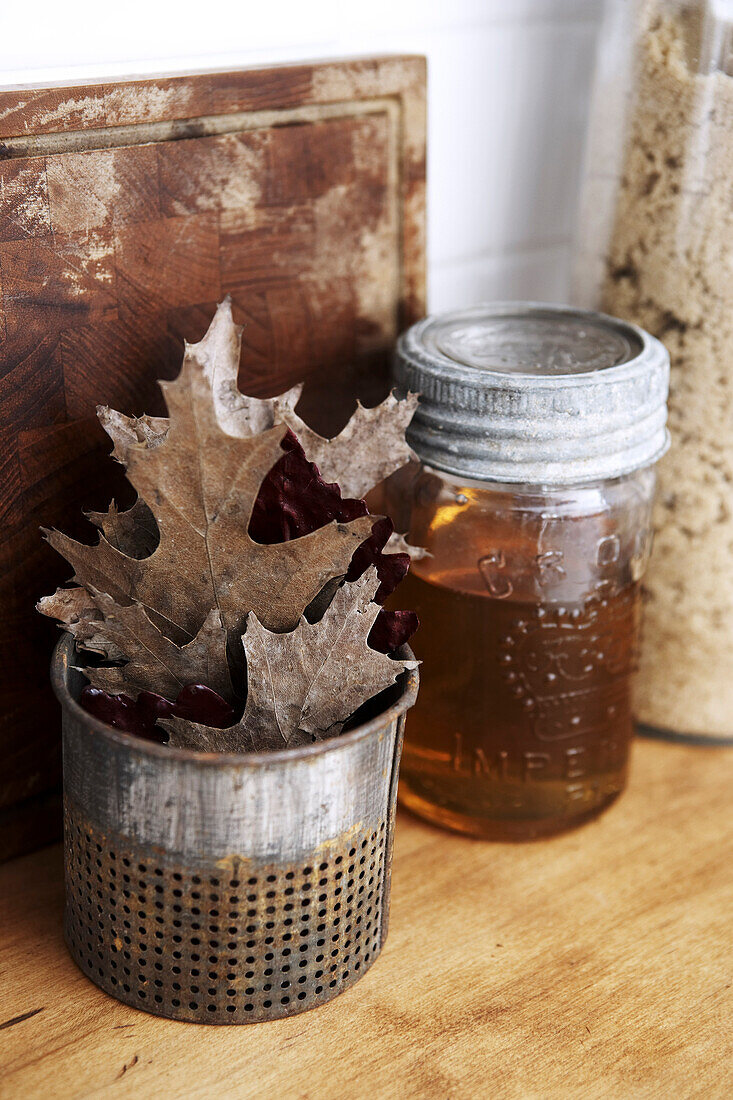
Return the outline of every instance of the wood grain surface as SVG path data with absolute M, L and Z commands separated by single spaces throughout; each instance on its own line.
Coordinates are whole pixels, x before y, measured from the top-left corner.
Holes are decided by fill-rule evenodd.
M 315 1011 L 270 1024 L 217 1028 L 160 1020 L 117 1003 L 91 985 L 72 964 L 61 938 L 61 851 L 55 846 L 0 868 L 0 1095 L 4 1098 L 241 1098 L 387 1100 L 409 1098 L 611 1098 L 726 1098 L 733 1094 L 733 951 L 729 921 L 733 894 L 732 755 L 727 751 L 641 741 L 636 747 L 630 790 L 599 820 L 561 838 L 515 846 L 479 842 L 440 832 L 403 814 L 398 821 L 390 934 L 382 956 L 361 982 L 343 996 Z
M 94 416 L 100 402 L 132 414 L 162 412 L 157 379 L 173 377 L 180 366 L 184 339 L 200 340 L 221 296 L 232 293 L 235 319 L 245 325 L 240 383 L 245 392 L 266 397 L 304 378 L 308 380 L 300 411 L 323 431 L 337 431 L 353 409 L 356 395 L 371 405 L 386 393 L 388 355 L 398 331 L 424 312 L 425 65 L 422 58 L 393 57 L 60 88 L 0 91 L 0 599 L 4 611 L 0 631 L 0 812 L 16 805 L 24 826 L 5 830 L 0 853 L 46 840 L 60 820 L 40 811 L 59 779 L 59 719 L 48 685 L 48 663 L 57 628 L 33 611 L 36 600 L 70 578 L 68 567 L 40 540 L 39 525 L 58 526 L 77 537 L 95 538 L 80 509 L 104 509 L 112 496 L 129 503 L 119 467 L 104 458 L 110 447 Z

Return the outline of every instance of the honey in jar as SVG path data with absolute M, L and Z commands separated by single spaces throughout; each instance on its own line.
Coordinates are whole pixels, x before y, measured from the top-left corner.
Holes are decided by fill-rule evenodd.
M 650 516 L 654 487 L 653 463 L 665 448 L 666 355 L 658 342 L 638 329 L 604 317 L 548 307 L 494 307 L 425 320 L 401 338 L 396 369 L 400 388 L 421 392 L 421 403 L 408 436 L 422 463 L 407 491 L 410 542 L 425 549 L 401 588 L 400 601 L 416 609 L 422 624 L 413 646 L 422 663 L 420 697 L 407 725 L 400 785 L 401 802 L 422 816 L 464 833 L 496 839 L 525 839 L 561 831 L 593 817 L 617 797 L 625 785 L 633 726 L 631 683 L 638 652 L 642 576 L 650 551 Z

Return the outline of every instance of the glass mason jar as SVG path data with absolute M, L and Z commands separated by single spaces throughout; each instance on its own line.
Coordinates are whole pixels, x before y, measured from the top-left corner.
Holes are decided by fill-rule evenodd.
M 410 543 L 425 548 L 400 589 L 400 606 L 414 607 L 422 622 L 413 647 L 422 661 L 420 698 L 408 724 L 400 785 L 402 802 L 424 817 L 469 834 L 497 839 L 532 838 L 563 830 L 594 816 L 624 789 L 633 724 L 629 689 L 637 652 L 641 578 L 650 552 L 650 517 L 655 479 L 653 464 L 666 447 L 667 355 L 659 342 L 639 329 L 599 315 L 555 307 L 500 305 L 429 318 L 411 328 L 399 341 L 395 367 L 398 389 L 422 395 L 407 437 L 421 461 L 406 492 Z
M 645 641 L 635 693 L 636 716 L 648 727 L 705 741 L 733 741 L 733 243 L 733 0 L 618 0 L 607 4 L 607 22 L 600 40 L 576 261 L 575 298 L 580 305 L 602 309 L 640 325 L 664 341 L 671 356 L 669 419 L 672 445 L 659 470 L 659 494 L 654 516 L 655 552 L 645 584 Z

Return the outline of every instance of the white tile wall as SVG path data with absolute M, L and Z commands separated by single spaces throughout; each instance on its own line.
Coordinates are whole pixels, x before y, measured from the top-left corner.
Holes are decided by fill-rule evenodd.
M 569 244 L 574 220 L 595 35 L 599 24 L 602 0 L 372 0 L 358 4 L 351 0 L 271 0 L 216 0 L 211 4 L 169 0 L 129 0 L 110 5 L 94 0 L 77 0 L 72 5 L 37 0 L 30 19 L 27 6 L 0 0 L 0 84 L 92 79 L 382 52 L 425 53 L 429 60 L 429 308 L 442 309 L 497 297 L 560 301 L 569 294 Z

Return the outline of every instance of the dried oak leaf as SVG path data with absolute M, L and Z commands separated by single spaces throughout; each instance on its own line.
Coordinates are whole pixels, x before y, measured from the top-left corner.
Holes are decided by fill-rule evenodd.
M 35 606 L 39 612 L 58 621 L 66 630 L 74 635 L 78 647 L 100 654 L 114 661 L 123 659 L 126 653 L 106 635 L 102 614 L 93 596 L 84 587 L 58 588 L 53 595 L 41 598 Z M 87 512 L 86 517 L 101 530 L 111 545 L 131 557 L 142 558 L 152 553 L 158 542 L 158 533 L 154 518 L 144 501 L 138 499 L 130 509 L 119 513 L 114 500 L 106 513 Z
M 158 544 L 159 535 L 153 514 L 143 500 L 139 498 L 128 511 L 119 512 L 113 500 L 106 514 L 89 511 L 85 513 L 88 519 L 103 532 L 108 542 L 117 549 L 131 557 L 144 558 L 152 554 Z
M 380 608 L 372 601 L 380 582 L 373 566 L 359 580 L 341 586 L 320 622 L 311 625 L 303 616 L 296 628 L 288 633 L 272 633 L 251 613 L 243 639 L 247 660 L 249 686 L 244 715 L 235 726 L 222 730 L 173 718 L 160 722 L 170 733 L 170 745 L 202 751 L 234 752 L 249 751 L 270 751 L 305 744 L 336 735 L 359 705 L 392 684 L 405 669 L 415 668 L 418 662 L 393 659 L 368 647 L 367 640 Z
M 151 450 L 163 443 L 169 427 L 169 419 L 160 417 L 152 417 L 146 414 L 139 417 L 130 417 L 107 406 L 96 407 L 100 423 L 115 444 L 111 455 L 123 464 L 126 464 L 129 448 L 138 444 L 143 444 Z
M 152 692 L 174 700 L 184 688 L 193 683 L 205 682 L 206 686 L 230 703 L 234 698 L 227 656 L 227 635 L 218 609 L 211 610 L 194 638 L 185 645 L 179 646 L 163 635 L 151 621 L 140 602 L 121 606 L 106 594 L 91 590 L 91 595 L 97 608 L 104 618 L 98 629 L 105 639 L 124 654 L 126 662 L 123 666 L 100 667 L 84 667 L 82 671 L 93 687 L 114 694 L 124 693 L 135 698 L 141 692 Z
M 331 439 L 325 439 L 308 427 L 294 411 L 303 386 L 297 386 L 278 397 L 277 415 L 288 424 L 298 437 L 309 459 L 316 464 L 325 480 L 338 482 L 345 497 L 362 498 L 375 486 L 416 456 L 405 440 L 405 431 L 415 412 L 418 400 L 417 394 L 409 394 L 401 401 L 391 394 L 375 407 L 367 409 L 357 401 L 357 408 L 341 432 Z
M 70 633 L 74 636 L 77 646 L 102 655 L 108 659 L 115 661 L 123 659 L 125 654 L 106 634 L 103 617 L 90 593 L 84 587 L 58 588 L 54 594 L 41 598 L 35 606 L 40 613 L 57 620 Z
M 386 543 L 384 547 L 385 552 L 389 554 L 407 553 L 412 561 L 419 561 L 432 556 L 426 548 L 422 547 L 414 546 L 408 543 L 404 534 L 393 531 Z
M 257 543 L 272 544 L 302 537 L 335 520 L 344 523 L 368 514 L 366 502 L 344 497 L 339 485 L 325 482 L 317 465 L 309 461 L 296 435 L 289 429 L 280 443 L 284 452 L 263 480 L 250 519 L 249 534 Z M 375 600 L 381 604 L 406 574 L 410 558 L 400 545 L 398 553 L 385 553 L 385 543 L 394 538 L 391 520 L 377 517 L 368 539 L 355 551 L 346 578 L 353 581 L 371 564 L 376 565 L 381 583 Z M 157 417 L 157 435 L 151 436 L 151 418 L 128 418 L 101 408 L 99 418 L 115 444 L 115 452 L 123 461 L 134 443 L 157 447 L 164 440 L 168 422 Z M 233 408 L 248 419 L 239 424 L 239 438 L 263 428 L 280 398 L 268 402 L 236 395 L 231 387 L 224 389 L 227 399 L 222 401 L 222 388 L 219 384 L 219 422 L 234 430 L 230 413 Z M 371 646 L 383 652 L 390 652 L 407 642 L 418 627 L 418 617 L 412 612 L 385 611 L 379 616 L 370 639 Z M 219 339 L 209 346 L 206 337 L 196 348 L 208 345 L 201 359 L 208 364 L 210 380 L 215 376 L 213 365 L 218 360 L 212 349 L 220 347 L 219 359 L 227 357 L 221 351 L 221 343 L 227 333 L 231 335 L 231 325 L 219 330 Z M 317 606 L 325 608 L 339 580 L 323 590 Z M 222 326 L 222 317 L 219 311 L 212 325 Z M 230 347 L 230 340 L 224 340 L 224 350 Z M 139 426 L 145 420 L 144 433 Z M 414 547 L 407 550 L 418 554 Z
M 199 343 L 187 346 L 187 355 L 195 355 L 210 384 L 217 418 L 222 430 L 232 437 L 245 438 L 264 432 L 278 423 L 286 423 L 297 436 L 309 460 L 317 465 L 324 480 L 338 483 L 345 498 L 362 498 L 374 486 L 415 457 L 405 438 L 405 430 L 414 415 L 418 399 L 413 393 L 400 400 L 391 395 L 374 408 L 365 408 L 360 404 L 340 434 L 330 440 L 318 435 L 294 412 L 302 391 L 302 385 L 295 386 L 277 397 L 261 399 L 241 394 L 237 381 L 239 369 L 242 328 L 234 324 L 228 295 L 218 307 L 208 331 Z M 165 419 L 152 417 L 128 418 L 110 410 L 101 417 L 103 425 L 115 444 L 114 455 L 124 464 L 129 447 L 143 441 L 149 448 L 158 446 L 166 434 L 168 423 Z
M 181 371 L 176 381 L 161 383 L 169 413 L 168 429 L 155 435 L 155 444 L 127 429 L 127 417 L 106 418 L 106 426 L 138 496 L 148 506 L 160 538 L 151 555 L 141 558 L 128 554 L 108 538 L 103 527 L 97 546 L 84 545 L 55 530 L 46 533 L 49 543 L 73 565 L 76 583 L 107 593 L 118 605 L 140 602 L 155 625 L 179 645 L 192 640 L 210 610 L 217 607 L 231 640 L 240 637 L 250 610 L 271 630 L 292 630 L 305 609 L 334 575 L 345 575 L 355 548 L 371 533 L 373 518 L 364 515 L 348 523 L 333 522 L 308 535 L 277 545 L 259 545 L 247 534 L 251 515 L 263 478 L 282 455 L 281 442 L 288 429 L 283 423 L 253 436 L 235 438 L 223 431 L 216 414 L 214 396 L 205 365 L 199 360 L 199 349 L 210 337 L 211 329 L 201 344 L 187 346 Z M 151 418 L 144 420 L 146 433 L 157 428 Z

